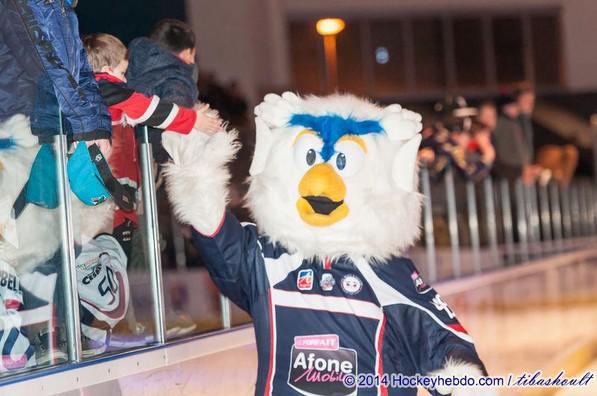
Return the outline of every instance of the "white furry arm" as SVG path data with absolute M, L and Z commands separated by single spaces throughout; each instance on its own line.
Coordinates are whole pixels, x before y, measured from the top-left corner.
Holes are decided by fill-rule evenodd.
M 236 141 L 237 131 L 221 132 L 211 136 L 193 130 L 190 134 L 185 135 L 169 132 L 163 133 L 163 146 L 173 159 L 165 167 L 166 187 L 175 215 L 182 221 L 192 226 L 199 232 L 205 235 L 211 235 L 216 232 L 223 218 L 228 198 L 228 184 L 231 176 L 226 165 L 234 159 L 241 145 Z
M 446 378 L 450 378 L 455 377 L 460 379 L 465 376 L 469 378 L 478 378 L 484 376 L 480 368 L 473 364 L 449 358 L 443 368 L 434 372 L 430 376 L 436 376 Z M 487 387 L 439 386 L 436 387 L 437 392 L 443 395 L 460 396 L 477 396 L 481 395 L 488 396 L 498 396 L 496 389 Z

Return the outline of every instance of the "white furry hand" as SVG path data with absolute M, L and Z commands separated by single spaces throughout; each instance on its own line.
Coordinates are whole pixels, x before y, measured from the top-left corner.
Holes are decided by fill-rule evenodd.
M 173 160 L 165 166 L 166 188 L 176 216 L 182 221 L 192 226 L 198 231 L 205 235 L 211 235 L 216 231 L 222 220 L 227 202 L 228 193 L 227 188 L 230 176 L 227 166 L 241 146 L 236 140 L 237 135 L 236 131 L 218 133 L 210 136 L 193 130 L 189 135 L 182 135 L 170 132 L 165 132 L 162 139 L 164 147 Z
M 394 104 L 387 106 L 384 110 L 384 116 L 382 117 L 381 124 L 392 140 L 409 140 L 422 130 L 422 118 L 420 114 L 404 109 L 399 104 Z
M 254 111 L 255 115 L 263 120 L 271 127 L 281 127 L 286 126 L 292 114 L 296 113 L 298 104 L 300 104 L 301 100 L 298 96 L 290 92 L 285 92 L 281 96 L 274 94 L 267 94 L 264 98 L 263 102 L 256 106 Z
M 446 378 L 450 378 L 455 377 L 460 379 L 465 376 L 469 378 L 476 378 L 483 377 L 483 374 L 480 369 L 476 365 L 460 361 L 449 359 L 445 364 L 444 368 L 433 373 L 429 376 L 436 376 Z M 487 387 L 447 386 L 441 386 L 437 385 L 436 391 L 442 395 L 459 396 L 497 396 L 498 392 L 495 388 Z

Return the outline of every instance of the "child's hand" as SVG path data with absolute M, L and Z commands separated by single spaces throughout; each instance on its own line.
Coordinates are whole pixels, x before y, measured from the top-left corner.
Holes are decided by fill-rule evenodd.
M 211 112 L 208 104 L 202 106 L 196 110 L 197 118 L 194 127 L 200 131 L 209 134 L 213 134 L 221 130 L 222 124 L 222 120 L 218 116 Z

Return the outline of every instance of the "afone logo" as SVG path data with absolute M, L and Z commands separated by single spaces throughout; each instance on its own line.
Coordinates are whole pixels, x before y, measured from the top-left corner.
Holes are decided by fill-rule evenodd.
M 357 390 L 356 385 L 348 388 L 343 382 L 346 375 L 357 375 L 357 351 L 340 347 L 339 337 L 333 333 L 328 335 L 298 336 L 294 339 L 295 343 L 292 347 L 288 381 L 287 382 L 292 388 L 304 395 L 328 395 L 332 394 L 342 396 L 355 395 Z

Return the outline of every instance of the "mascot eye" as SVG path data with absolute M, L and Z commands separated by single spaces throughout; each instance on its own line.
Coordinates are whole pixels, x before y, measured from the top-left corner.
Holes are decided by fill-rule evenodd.
M 344 177 L 349 177 L 355 175 L 362 167 L 364 163 L 365 155 L 362 149 L 358 144 L 351 141 L 344 141 L 335 145 L 336 153 L 330 162 L 331 162 L 340 174 Z
M 339 171 L 344 170 L 344 169 L 346 165 L 346 157 L 343 153 L 339 153 L 337 157 L 336 158 L 336 166 Z
M 314 149 L 309 149 L 306 156 L 306 161 L 309 166 L 311 166 L 315 163 L 317 156 L 317 155 Z
M 315 165 L 323 162 L 320 153 L 324 143 L 316 136 L 312 134 L 304 134 L 299 136 L 294 145 L 294 160 L 297 167 L 303 172 Z

